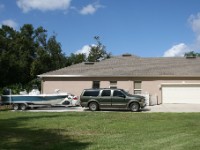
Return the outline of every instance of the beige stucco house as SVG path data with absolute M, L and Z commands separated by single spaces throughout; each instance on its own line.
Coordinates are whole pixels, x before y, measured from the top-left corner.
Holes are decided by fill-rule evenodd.
M 163 58 L 165 57 L 157 58 L 144 58 L 128 55 L 122 55 L 124 56 L 112 57 L 112 58 L 93 63 L 89 62 L 74 65 L 64 68 L 39 75 L 42 81 L 42 85 L 41 85 L 43 93 L 52 93 L 56 89 L 69 92 L 79 96 L 83 89 L 90 88 L 122 88 L 133 94 L 142 94 L 149 95 L 150 103 L 158 104 L 167 103 L 200 103 L 200 58 L 189 58 L 183 57 Z

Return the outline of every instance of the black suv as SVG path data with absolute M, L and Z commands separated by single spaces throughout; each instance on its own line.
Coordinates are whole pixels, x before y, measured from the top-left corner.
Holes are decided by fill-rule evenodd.
M 128 93 L 122 89 L 111 89 L 107 88 L 109 89 L 84 89 L 80 97 L 80 103 L 82 107 L 89 107 L 90 110 L 94 111 L 105 108 L 118 109 L 124 108 L 122 109 L 128 109 L 134 112 L 136 112 L 140 110 L 140 108 L 144 108 L 146 105 L 145 97 L 138 95 L 132 95 Z

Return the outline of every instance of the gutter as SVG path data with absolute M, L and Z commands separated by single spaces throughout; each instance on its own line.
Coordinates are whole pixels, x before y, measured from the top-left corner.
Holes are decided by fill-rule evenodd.
M 83 75 L 36 75 L 41 78 L 46 77 L 83 77 Z
M 166 78 L 164 77 L 169 78 L 200 78 L 200 74 L 199 76 L 182 76 L 184 75 L 180 76 L 165 75 L 157 76 L 159 75 L 155 76 L 151 75 L 153 76 L 148 76 L 142 75 L 144 76 L 139 76 L 123 75 L 111 75 L 99 76 L 101 75 L 96 76 L 92 75 L 94 76 L 90 75 L 36 75 L 40 78 L 47 77 L 53 77 L 57 78 L 62 77 L 125 77 L 140 78 Z

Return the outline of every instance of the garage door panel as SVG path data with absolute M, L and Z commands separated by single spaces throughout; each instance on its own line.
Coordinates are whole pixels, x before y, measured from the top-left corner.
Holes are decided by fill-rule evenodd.
M 192 105 L 192 103 L 196 104 L 194 103 L 200 104 L 200 88 L 198 85 L 197 87 L 191 86 L 182 86 L 184 87 L 176 86 L 178 87 L 172 86 L 173 87 L 166 86 L 168 87 L 162 87 L 162 97 L 163 103 L 191 103 Z

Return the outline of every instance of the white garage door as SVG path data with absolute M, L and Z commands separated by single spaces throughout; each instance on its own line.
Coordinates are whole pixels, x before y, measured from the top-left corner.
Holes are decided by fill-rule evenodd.
M 162 99 L 163 103 L 185 103 L 196 104 L 200 104 L 200 85 L 189 85 L 186 84 L 182 85 L 163 85 L 162 88 Z

